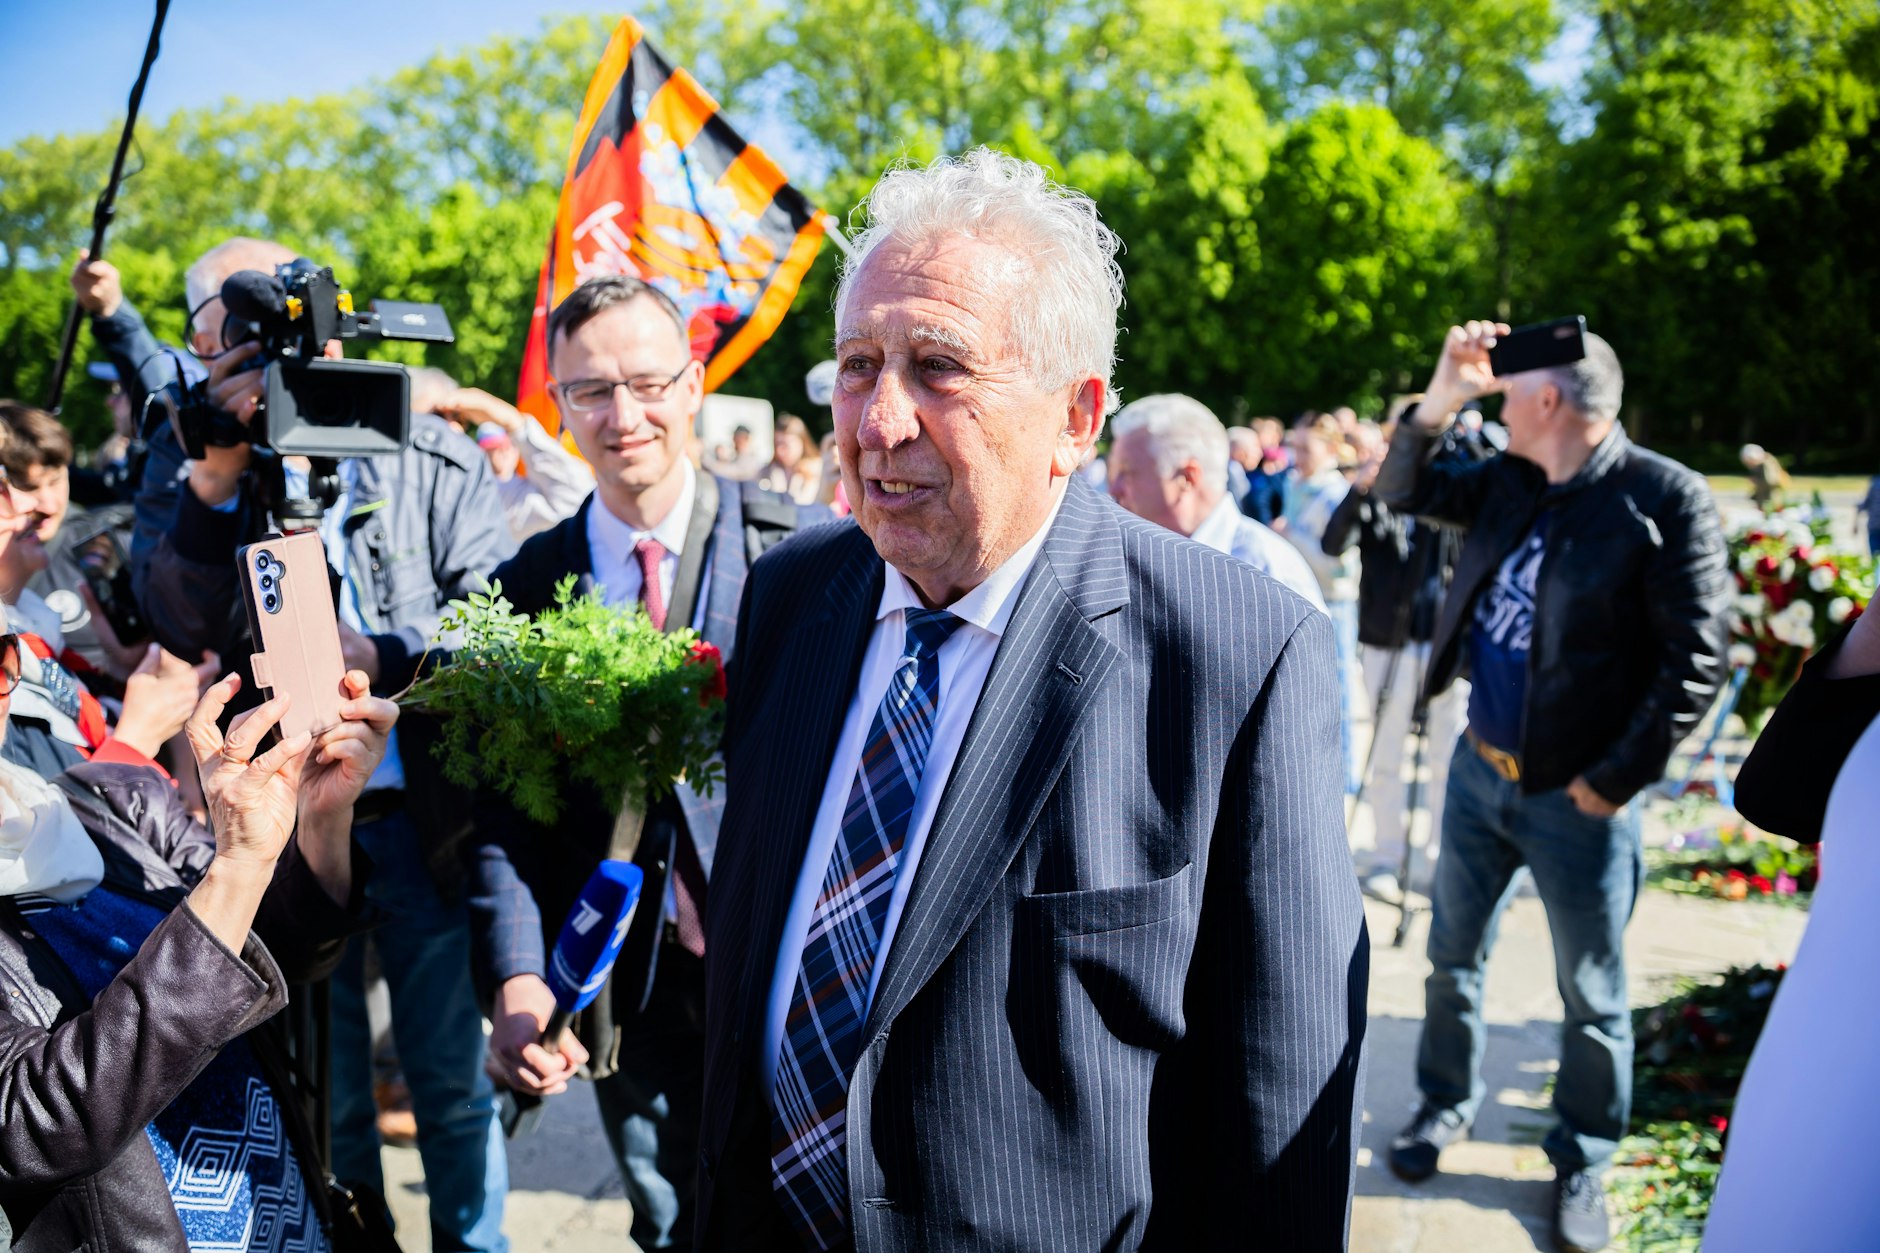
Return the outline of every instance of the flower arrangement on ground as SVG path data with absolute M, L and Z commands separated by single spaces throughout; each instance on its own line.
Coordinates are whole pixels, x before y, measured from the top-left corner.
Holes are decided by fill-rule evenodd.
M 1743 824 L 1725 822 L 1674 834 L 1663 847 L 1647 850 L 1648 881 L 1661 888 L 1686 894 L 1733 901 L 1764 900 L 1806 905 L 1818 881 L 1818 862 L 1814 850 L 1780 837 L 1761 835 Z
M 1684 980 L 1676 993 L 1662 1004 L 1634 1011 L 1635 1059 L 1631 1134 L 1621 1143 L 1613 1183 L 1622 1247 L 1637 1253 L 1697 1249 L 1722 1163 L 1730 1117 L 1745 1070 L 1786 967 L 1732 968 L 1715 984 Z
M 438 637 L 461 640 L 446 661 L 425 673 L 399 700 L 402 706 L 439 717 L 443 732 L 434 750 L 447 778 L 461 786 L 490 785 L 536 822 L 551 824 L 559 818 L 565 781 L 584 778 L 618 801 L 663 795 L 679 778 L 708 795 L 723 772 L 716 755 L 726 682 L 718 650 L 689 630 L 663 634 L 639 606 L 614 610 L 592 595 L 573 596 L 573 575 L 558 583 L 555 606 L 534 618 L 515 613 L 498 585 L 465 601 L 452 601 Z
M 1730 665 L 1749 671 L 1735 708 L 1753 734 L 1759 730 L 1798 675 L 1805 659 L 1841 625 L 1862 613 L 1874 590 L 1874 566 L 1871 558 L 1835 551 L 1823 510 L 1785 510 L 1741 523 L 1729 537 L 1729 554 L 1737 590 L 1731 618 Z

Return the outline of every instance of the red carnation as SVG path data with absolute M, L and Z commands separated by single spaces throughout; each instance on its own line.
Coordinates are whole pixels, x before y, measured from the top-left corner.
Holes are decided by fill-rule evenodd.
M 1757 573 L 1767 576 L 1775 576 L 1779 563 L 1773 555 L 1763 555 L 1757 562 L 1755 568 Z
M 1764 593 L 1773 612 L 1779 612 L 1787 607 L 1793 599 L 1796 590 L 1794 584 L 1788 584 L 1771 582 L 1765 586 Z
M 687 663 L 710 666 L 712 674 L 699 689 L 699 698 L 702 705 L 708 706 L 715 701 L 724 701 L 727 695 L 727 683 L 720 650 L 710 642 L 696 639 L 691 646 Z
M 1750 881 L 1753 888 L 1761 894 L 1768 895 L 1774 892 L 1774 883 L 1762 874 L 1753 875 Z

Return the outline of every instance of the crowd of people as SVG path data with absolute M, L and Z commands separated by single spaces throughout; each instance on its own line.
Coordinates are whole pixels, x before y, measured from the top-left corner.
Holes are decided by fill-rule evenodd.
M 626 274 L 589 278 L 550 313 L 547 350 L 560 431 L 432 368 L 411 371 L 411 440 L 400 452 L 345 459 L 321 522 L 348 676 L 338 728 L 268 744 L 284 705 L 256 691 L 234 553 L 271 524 L 263 455 L 238 441 L 187 457 L 163 410 L 187 386 L 243 425 L 264 405 L 262 361 L 217 294 L 231 275 L 295 260 L 280 244 L 231 237 L 186 270 L 186 347 L 158 344 L 110 265 L 81 258 L 72 280 L 126 414 L 82 502 L 70 434 L 29 405 L 1 405 L 0 894 L 0 1202 L 17 1248 L 389 1248 L 379 1134 L 402 1089 L 424 1170 L 433 1249 L 506 1250 L 504 1093 L 544 1100 L 589 1081 L 643 1249 L 1343 1248 L 1363 1109 L 1368 942 L 1360 897 L 1430 896 L 1429 981 L 1415 1076 L 1423 1099 L 1387 1154 L 1405 1181 L 1427 1180 L 1484 1100 L 1482 986 L 1499 919 L 1525 866 L 1549 916 L 1565 1013 L 1548 1140 L 1557 1246 L 1595 1251 L 1610 1239 L 1603 1178 L 1627 1123 L 1632 1049 L 1623 938 L 1641 882 L 1641 798 L 1720 689 L 1733 584 L 1706 480 L 1626 438 L 1618 353 L 1591 334 L 1582 361 L 1501 377 L 1489 365 L 1501 323 L 1453 328 L 1423 390 L 1374 423 L 1346 408 L 1231 427 L 1190 396 L 1115 397 L 1119 243 L 1089 201 L 1027 163 L 985 150 L 883 176 L 835 296 L 833 432 L 782 415 L 766 462 L 747 425 L 707 452 L 696 435 L 706 388 L 682 312 L 661 289 Z M 553 827 L 442 776 L 434 723 L 393 706 L 440 640 L 447 603 L 497 581 L 520 613 L 542 613 L 570 575 L 579 590 L 715 644 L 730 673 L 718 791 L 679 785 L 648 806 L 571 779 Z M 604 994 L 555 1039 L 548 951 L 590 873 L 604 857 L 634 861 L 646 885 Z M 277 1011 L 309 981 L 324 986 L 326 1073 Z M 399 1083 L 385 1084 L 368 993 L 383 983 Z M 277 467 L 288 495 L 308 494 L 308 467 Z

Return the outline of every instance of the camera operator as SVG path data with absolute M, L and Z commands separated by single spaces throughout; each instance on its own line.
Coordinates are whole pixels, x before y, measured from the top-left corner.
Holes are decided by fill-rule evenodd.
M 449 806 L 407 803 L 407 792 L 448 796 L 434 759 L 411 742 L 415 726 L 394 742 L 359 803 L 357 837 L 378 868 L 368 890 L 389 919 L 373 936 L 391 992 L 394 1031 L 412 1094 L 436 1245 L 465 1250 L 506 1250 L 500 1226 L 508 1166 L 490 1084 L 482 1069 L 483 1029 L 470 974 L 467 912 L 456 883 L 453 841 L 463 833 Z M 339 462 L 340 496 L 320 523 L 330 563 L 339 574 L 338 604 L 345 664 L 368 674 L 376 693 L 398 692 L 411 681 L 447 602 L 481 589 L 488 571 L 513 550 L 486 460 L 474 444 L 433 415 L 417 415 L 402 452 Z M 264 508 L 252 446 L 206 447 L 201 459 L 186 460 L 168 427 L 153 431 L 137 507 L 141 602 L 158 640 L 172 648 L 220 645 L 246 657 L 246 617 L 237 585 L 235 549 L 261 529 Z M 279 244 L 237 237 L 210 250 L 186 271 L 193 351 L 208 362 L 207 397 L 215 406 L 244 424 L 252 423 L 264 400 L 264 375 L 254 340 L 226 348 L 222 284 L 240 270 L 274 271 L 297 256 Z M 332 978 L 333 1173 L 354 1188 L 383 1192 L 363 980 L 365 951 L 356 941 Z M 304 495 L 291 459 L 286 464 L 287 496 Z M 339 358 L 339 343 L 328 341 L 325 356 Z
M 1485 1093 L 1478 1066 L 1486 1042 L 1481 1003 L 1484 966 L 1515 872 L 1526 863 L 1548 915 L 1565 1015 L 1554 1107 L 1559 1120 L 1543 1145 L 1556 1170 L 1554 1235 L 1562 1250 L 1599 1250 L 1610 1239 L 1602 1176 L 1629 1120 L 1633 1047 L 1622 939 L 1642 880 L 1639 791 L 1661 777 L 1671 752 L 1708 709 L 1723 673 L 1731 586 L 1717 511 L 1703 478 L 1672 460 L 1634 447 L 1618 423 L 1623 381 L 1619 361 L 1607 342 L 1588 334 L 1580 362 L 1497 377 L 1488 352 L 1510 327 L 1487 321 L 1451 328 L 1421 405 L 1400 423 L 1374 492 L 1391 509 L 1467 529 L 1464 545 L 1435 630 L 1427 685 L 1439 694 L 1466 668 L 1472 680 L 1467 726 L 1451 767 L 1433 894 L 1425 1020 L 1417 1064 L 1423 1106 L 1389 1149 L 1392 1170 L 1414 1183 L 1434 1173 L 1441 1148 L 1465 1134 Z M 1442 435 L 1468 399 L 1502 392 L 1507 454 L 1476 465 L 1432 458 Z

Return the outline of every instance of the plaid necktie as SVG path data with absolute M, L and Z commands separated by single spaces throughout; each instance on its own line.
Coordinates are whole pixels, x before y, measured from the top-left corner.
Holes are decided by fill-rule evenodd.
M 786 1020 L 777 1074 L 773 1120 L 773 1186 L 782 1209 L 809 1249 L 827 1250 L 846 1238 L 849 1215 L 844 1126 L 847 1088 L 857 1056 L 871 978 L 922 773 L 933 738 L 939 683 L 938 649 L 963 622 L 946 611 L 908 609 L 903 653 L 872 723 L 803 946 L 801 965 Z

